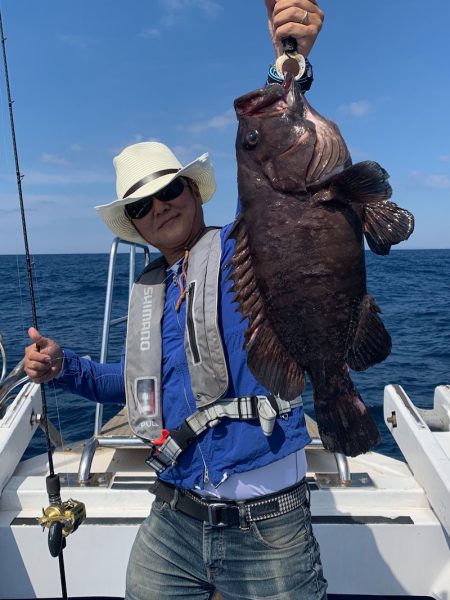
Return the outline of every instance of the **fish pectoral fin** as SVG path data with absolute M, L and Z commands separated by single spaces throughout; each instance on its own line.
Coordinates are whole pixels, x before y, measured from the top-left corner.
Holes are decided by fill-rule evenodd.
M 352 202 L 364 205 L 363 224 L 364 233 L 370 249 L 377 254 L 384 255 L 389 253 L 391 246 L 407 239 L 411 234 L 414 228 L 414 216 L 408 211 L 399 207 L 394 203 L 388 201 L 392 194 L 392 189 L 388 181 L 389 175 L 379 164 L 373 161 L 363 161 L 347 168 L 333 179 L 329 189 L 330 196 L 345 197 Z
M 285 400 L 291 400 L 299 396 L 304 390 L 306 384 L 304 370 L 287 352 L 278 339 L 269 323 L 265 320 L 252 335 L 250 323 L 248 340 L 246 346 L 248 367 L 261 384 L 274 394 L 279 396 Z
M 349 367 L 357 371 L 362 371 L 373 365 L 383 361 L 390 354 L 392 345 L 391 338 L 379 316 L 380 309 L 372 296 L 367 293 L 363 298 L 359 306 L 359 315 L 353 337 L 353 341 L 347 356 L 347 362 Z
M 330 191 L 337 196 L 343 196 L 347 198 L 352 202 L 364 204 L 389 200 L 392 194 L 392 189 L 388 181 L 390 175 L 376 161 L 364 161 L 355 164 L 345 169 L 339 174 L 334 177 L 330 186 Z
M 320 204 L 331 204 L 349 205 L 349 199 L 342 194 L 339 190 L 322 189 L 312 195 L 311 200 L 311 204 L 316 206 Z
M 380 255 L 384 255 L 388 254 L 392 245 L 397 244 L 409 238 L 414 229 L 414 216 L 408 211 L 397 206 L 395 203 L 386 201 L 366 205 L 364 211 L 363 228 L 365 237 L 370 249 L 375 253 Z

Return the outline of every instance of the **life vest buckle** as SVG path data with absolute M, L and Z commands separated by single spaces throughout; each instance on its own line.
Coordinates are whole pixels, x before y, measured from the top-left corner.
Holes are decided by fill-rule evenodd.
M 170 431 L 166 429 L 162 429 L 162 435 L 159 439 L 151 440 L 151 444 L 154 446 L 162 446 L 170 435 Z M 155 454 L 159 453 L 159 450 L 155 450 Z

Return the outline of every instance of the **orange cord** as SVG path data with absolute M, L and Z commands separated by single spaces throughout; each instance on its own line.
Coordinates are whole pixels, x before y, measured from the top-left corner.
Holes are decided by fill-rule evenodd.
M 187 276 L 187 268 L 188 264 L 189 250 L 185 249 L 183 261 L 181 267 L 181 272 L 178 279 L 178 283 L 180 290 L 180 295 L 175 307 L 176 311 L 178 312 L 185 297 L 187 292 L 188 281 Z

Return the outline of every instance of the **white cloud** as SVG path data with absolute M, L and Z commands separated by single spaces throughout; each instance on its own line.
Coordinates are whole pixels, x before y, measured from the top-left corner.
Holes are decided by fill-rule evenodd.
M 450 189 L 450 177 L 445 174 L 433 173 L 429 173 L 429 174 L 418 171 L 411 171 L 410 173 L 414 179 L 420 182 L 427 187 L 438 189 Z
M 114 181 L 113 173 L 108 174 L 104 172 L 92 170 L 93 171 L 72 171 L 68 173 L 62 173 L 56 174 L 29 170 L 26 174 L 26 182 L 29 184 L 45 184 L 62 185 L 83 184 L 102 183 Z
M 151 39 L 159 37 L 161 34 L 160 30 L 156 28 L 146 28 L 136 34 L 136 37 L 144 39 Z
M 107 149 L 107 153 L 110 155 L 115 156 L 121 153 L 124 149 L 126 147 L 132 144 L 142 142 L 161 142 L 161 139 L 151 136 L 147 137 L 140 133 L 133 133 L 130 139 L 123 141 L 120 145 L 118 144 Z
M 75 143 L 70 145 L 70 150 L 77 153 L 84 151 L 84 149 L 81 144 Z
M 173 12 L 185 10 L 195 9 L 199 10 L 208 16 L 213 17 L 217 16 L 223 9 L 223 6 L 218 2 L 214 0 L 160 0 L 160 3 L 166 12 Z
M 31 193 L 26 193 L 24 198 L 25 202 L 25 213 L 45 209 L 45 208 L 66 200 L 66 197 L 61 195 L 33 194 Z M 4 215 L 11 214 L 15 214 L 20 212 L 18 200 L 16 200 L 17 194 L 8 195 L 7 193 L 0 194 L 0 213 Z
M 430 187 L 441 189 L 450 189 L 450 179 L 447 175 L 443 174 L 431 174 L 424 177 L 424 182 Z
M 52 164 L 60 166 L 65 166 L 69 165 L 69 161 L 65 159 L 49 153 L 43 153 L 41 156 L 40 161 L 44 163 Z
M 348 103 L 340 106 L 338 110 L 341 114 L 359 117 L 365 116 L 371 112 L 373 107 L 372 103 L 367 100 L 361 100 Z
M 191 133 L 201 133 L 208 130 L 222 130 L 226 128 L 231 125 L 236 123 L 236 118 L 235 113 L 233 109 L 229 109 L 222 114 L 215 116 L 203 121 L 196 122 L 189 126 L 182 128 Z
M 440 161 L 446 162 L 450 162 L 450 155 L 441 155 L 439 158 Z
M 11 214 L 12 215 L 19 213 L 20 209 L 18 205 L 16 208 L 0 208 L 0 214 L 4 216 Z M 37 210 L 35 209 L 27 209 L 27 211 L 32 210 Z
M 159 27 L 160 26 L 166 29 L 171 29 L 179 23 L 183 22 L 184 16 L 186 12 L 198 11 L 208 18 L 212 19 L 216 18 L 223 9 L 223 5 L 219 2 L 215 0 L 158 0 L 162 10 L 162 15 L 156 27 L 154 26 L 142 29 L 137 35 L 137 37 L 148 39 L 159 37 L 161 33 Z
M 64 34 L 60 34 L 57 36 L 59 41 L 70 46 L 80 49 L 86 49 L 91 45 L 91 41 L 87 38 L 79 35 Z
M 207 151 L 206 147 L 200 144 L 192 144 L 188 146 L 183 145 L 175 145 L 172 149 L 175 155 L 181 163 L 185 165 L 194 160 L 199 156 L 203 154 Z

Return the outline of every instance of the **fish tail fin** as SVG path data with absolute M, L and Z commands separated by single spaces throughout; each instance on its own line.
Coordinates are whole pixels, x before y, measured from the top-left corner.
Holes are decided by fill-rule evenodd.
M 334 381 L 334 386 L 316 385 L 313 376 L 315 410 L 320 436 L 325 448 L 333 452 L 343 453 L 348 456 L 355 456 L 369 451 L 381 441 L 378 429 L 366 406 L 347 373 L 343 373 L 342 377 L 338 378 L 334 377 L 329 379 L 329 382 Z

